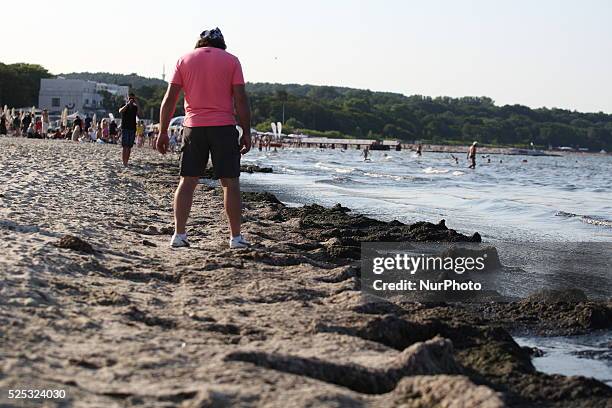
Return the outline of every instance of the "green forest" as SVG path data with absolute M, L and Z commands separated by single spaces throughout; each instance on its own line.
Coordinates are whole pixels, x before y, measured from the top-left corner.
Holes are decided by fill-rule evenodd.
M 533 109 L 522 105 L 497 106 L 491 98 L 468 96 L 459 98 L 412 95 L 329 86 L 259 83 L 248 83 L 247 87 L 251 100 L 254 128 L 269 131 L 271 122 L 282 121 L 284 112 L 284 132 L 297 132 L 335 137 L 347 137 L 400 139 L 407 142 L 466 144 L 476 140 L 485 145 L 528 146 L 532 143 L 538 147 L 561 146 L 581 147 L 596 151 L 603 149 L 612 152 L 612 115 L 604 113 L 583 113 L 564 109 L 550 108 Z M 43 67 L 26 64 L 0 65 L 0 104 L 12 106 L 29 106 L 36 104 L 40 79 L 51 76 Z M 128 75 L 105 73 L 69 73 L 62 76 L 130 86 L 139 98 L 145 117 L 157 120 L 161 101 L 167 85 L 161 79 L 145 78 L 135 74 Z M 112 95 L 105 95 L 105 108 L 115 112 L 123 101 L 113 99 Z M 179 101 L 176 114 L 183 114 L 182 101 Z
M 40 80 L 43 78 L 49 78 L 54 77 L 45 68 L 39 65 L 22 63 L 12 64 L 4 64 L 0 62 L 0 106 L 8 105 L 10 107 L 30 107 L 38 104 L 38 97 L 40 86 Z
M 260 129 L 268 129 L 271 121 L 281 119 L 284 106 L 286 128 L 324 131 L 335 136 L 341 134 L 355 137 L 394 138 L 406 141 L 416 141 L 436 143 L 470 143 L 475 140 L 483 144 L 513 146 L 529 146 L 532 142 L 539 147 L 558 146 L 585 147 L 595 151 L 612 149 L 612 115 L 601 113 L 583 113 L 562 109 L 534 109 L 520 105 L 496 106 L 493 100 L 487 97 L 464 97 L 460 98 L 442 97 L 435 98 L 418 95 L 409 96 L 393 93 L 326 86 L 294 85 L 256 83 L 247 85 L 251 96 L 254 121 Z

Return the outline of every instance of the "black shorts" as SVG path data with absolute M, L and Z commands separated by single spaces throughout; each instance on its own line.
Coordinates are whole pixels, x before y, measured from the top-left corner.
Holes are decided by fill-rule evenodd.
M 135 130 L 129 129 L 123 129 L 121 133 L 122 134 L 121 143 L 122 147 L 128 147 L 130 148 L 134 146 L 135 138 Z
M 185 127 L 181 152 L 180 175 L 186 177 L 200 177 L 204 176 L 210 154 L 212 161 L 213 174 L 215 179 L 222 178 L 236 178 L 240 176 L 240 160 L 241 156 L 238 141 L 238 131 L 234 125 L 227 126 L 189 127 Z

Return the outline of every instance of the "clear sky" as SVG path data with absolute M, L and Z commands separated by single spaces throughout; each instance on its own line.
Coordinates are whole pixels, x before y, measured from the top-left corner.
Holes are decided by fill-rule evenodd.
M 334 85 L 434 96 L 491 96 L 498 104 L 519 103 L 534 107 L 545 106 L 612 113 L 612 1 L 604 0 L 377 0 L 307 0 L 209 1 L 181 0 L 163 1 L 109 0 L 97 2 L 60 0 L 31 0 L 22 2 L 10 1 L 0 7 L 1 63 L 24 62 L 39 63 L 54 73 L 81 71 L 103 71 L 161 77 L 163 63 L 168 72 L 181 54 L 192 49 L 201 30 L 218 26 L 223 31 L 229 51 L 241 58 L 246 80 L 256 82 L 304 83 Z

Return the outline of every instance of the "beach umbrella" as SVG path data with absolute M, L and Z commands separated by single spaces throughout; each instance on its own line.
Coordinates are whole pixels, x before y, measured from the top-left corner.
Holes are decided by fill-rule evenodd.
M 68 109 L 66 108 L 64 108 L 61 115 L 61 124 L 63 127 L 67 127 L 68 115 Z

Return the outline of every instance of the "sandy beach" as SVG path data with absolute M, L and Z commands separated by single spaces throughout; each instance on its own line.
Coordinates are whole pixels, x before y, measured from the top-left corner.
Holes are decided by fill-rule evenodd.
M 453 231 L 440 224 L 404 225 L 373 220 L 340 207 L 287 207 L 265 192 L 243 193 L 244 233 L 254 244 L 247 250 L 229 250 L 220 189 L 198 186 L 188 229 L 193 248 L 173 250 L 167 244 L 173 230 L 172 196 L 178 180 L 176 155 L 162 156 L 149 149 L 136 149 L 129 169 L 122 168 L 118 146 L 0 137 L 0 406 L 151 407 L 360 407 L 499 407 L 503 406 L 610 407 L 612 388 L 597 380 L 539 373 L 533 367 L 529 351 L 517 345 L 509 333 L 516 329 L 575 335 L 612 327 L 612 301 L 562 303 L 563 294 L 540 295 L 510 303 L 491 303 L 474 307 L 447 304 L 377 303 L 363 297 L 360 290 L 359 246 L 361 241 L 474 240 L 476 231 Z M 65 399 L 15 401 L 7 398 L 7 389 L 65 389 Z

